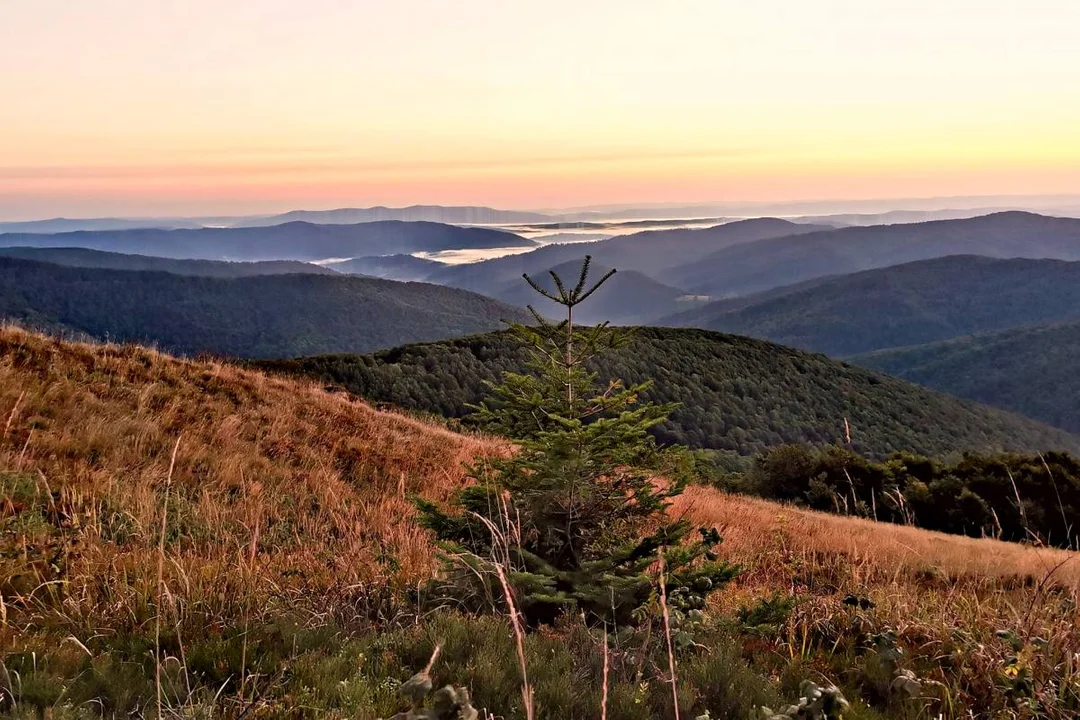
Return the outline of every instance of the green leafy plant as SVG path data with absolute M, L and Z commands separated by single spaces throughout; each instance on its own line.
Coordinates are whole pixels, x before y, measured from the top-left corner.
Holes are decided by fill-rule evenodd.
M 841 720 L 843 711 L 849 707 L 849 703 L 838 688 L 831 684 L 822 686 L 808 680 L 803 682 L 800 688 L 800 698 L 798 702 L 775 711 L 765 707 L 761 707 L 761 717 L 768 720 Z
M 775 636 L 779 634 L 785 625 L 795 605 L 795 596 L 776 594 L 762 598 L 751 605 L 740 608 L 737 616 L 743 631 L 755 634 L 770 636 Z

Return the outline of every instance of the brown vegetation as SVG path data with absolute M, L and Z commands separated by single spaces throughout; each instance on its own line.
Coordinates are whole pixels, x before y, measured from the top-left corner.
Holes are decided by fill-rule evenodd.
M 429 538 L 411 522 L 410 492 L 441 500 L 463 483 L 465 461 L 479 453 L 498 451 L 499 442 L 459 435 L 323 391 L 314 385 L 276 379 L 216 362 L 186 362 L 141 347 L 77 344 L 52 340 L 12 328 L 0 329 L 0 413 L 7 428 L 0 440 L 0 476 L 7 506 L 14 502 L 43 506 L 48 523 L 64 531 L 52 537 L 45 527 L 2 542 L 25 545 L 20 557 L 0 560 L 0 588 L 10 621 L 21 611 L 90 629 L 141 622 L 155 587 L 156 552 L 171 451 L 180 439 L 169 509 L 167 583 L 173 597 L 188 603 L 187 613 L 226 619 L 242 615 L 253 591 L 265 602 L 285 599 L 325 610 L 328 602 L 389 592 L 431 572 L 433 560 Z
M 809 511 L 752 498 L 726 495 L 710 488 L 694 487 L 679 498 L 673 510 L 701 524 L 722 528 L 724 556 L 744 570 L 720 597 L 719 613 L 730 613 L 775 597 L 799 597 L 779 634 L 757 644 L 752 653 L 765 664 L 780 657 L 809 664 L 829 678 L 857 677 L 862 684 L 880 668 L 856 667 L 865 648 L 881 643 L 880 653 L 899 651 L 900 668 L 915 672 L 927 711 L 957 718 L 967 709 L 1006 708 L 1009 697 L 1037 696 L 1039 706 L 1056 712 L 1031 717 L 1072 717 L 1080 697 L 1080 554 L 1058 549 L 936 533 L 916 528 Z M 889 696 L 897 667 L 889 666 L 879 687 L 862 690 L 866 695 Z
M 924 583 L 928 573 L 958 584 L 992 584 L 1021 587 L 1035 585 L 1051 572 L 1054 583 L 1080 591 L 1080 555 L 1064 550 L 940 533 L 911 527 L 801 509 L 751 497 L 728 495 L 708 487 L 691 487 L 678 499 L 673 511 L 703 525 L 723 528 L 725 554 L 745 568 L 741 581 L 745 585 L 755 577 L 767 577 L 781 560 L 799 557 L 806 561 L 821 557 L 842 558 L 851 570 L 842 577 L 854 590 L 868 587 L 901 586 L 915 582 Z
M 92 635 L 148 631 L 160 617 L 177 635 L 272 617 L 282 608 L 318 620 L 384 619 L 400 607 L 396 600 L 436 568 L 431 540 L 413 522 L 409 493 L 443 501 L 465 481 L 464 463 L 480 454 L 505 452 L 502 441 L 459 434 L 383 411 L 308 383 L 279 379 L 215 362 L 183 361 L 143 348 L 61 342 L 10 327 L 0 330 L 0 647 L 42 648 L 42 637 L 71 637 L 65 651 L 77 654 Z M 748 658 L 767 666 L 800 659 L 839 681 L 857 634 L 891 633 L 925 680 L 943 685 L 933 710 L 971 706 L 981 697 L 1005 697 L 1014 678 L 1031 676 L 1038 686 L 1080 692 L 1080 633 L 1077 629 L 1080 556 L 1063 551 L 955 536 L 810 512 L 696 486 L 681 496 L 672 512 L 722 529 L 724 557 L 744 568 L 716 609 L 727 615 L 777 594 L 801 598 L 777 635 L 747 647 Z M 168 502 L 162 613 L 156 611 L 158 549 L 170 457 L 180 439 Z

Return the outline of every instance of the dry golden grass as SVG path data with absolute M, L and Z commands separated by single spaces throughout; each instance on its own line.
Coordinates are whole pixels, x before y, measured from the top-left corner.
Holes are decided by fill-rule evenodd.
M 672 512 L 685 516 L 697 524 L 723 528 L 725 554 L 747 568 L 746 578 L 769 573 L 773 562 L 793 554 L 830 556 L 847 560 L 852 571 L 846 580 L 856 587 L 926 581 L 929 574 L 955 581 L 995 582 L 1003 586 L 1036 584 L 1052 572 L 1056 583 L 1080 590 L 1080 554 L 1063 550 L 945 534 L 910 527 L 806 510 L 749 497 L 727 495 L 707 487 L 690 487 L 677 501 Z
M 312 384 L 269 377 L 222 363 L 179 360 L 145 348 L 60 342 L 13 328 L 0 328 L 0 490 L 23 482 L 22 495 L 0 501 L 0 520 L 16 517 L 32 503 L 47 521 L 0 540 L 18 552 L 0 553 L 0 647 L 37 630 L 81 636 L 146 627 L 159 616 L 155 608 L 157 547 L 170 454 L 181 438 L 170 496 L 165 569 L 170 624 L 246 623 L 254 612 L 269 617 L 283 606 L 319 617 L 364 614 L 430 575 L 436 566 L 431 541 L 412 521 L 411 492 L 441 501 L 465 483 L 468 460 L 509 448 L 502 440 L 458 434 L 370 406 Z M 1051 642 L 1044 654 L 1080 665 L 1077 596 L 1080 591 L 1080 556 L 1062 551 L 961 537 L 811 512 L 692 487 L 678 501 L 672 512 L 723 530 L 727 558 L 745 570 L 719 601 L 725 612 L 777 592 L 804 597 L 775 651 L 795 655 L 852 631 L 842 600 L 849 594 L 873 599 L 877 628 L 888 627 L 911 646 L 945 654 L 961 631 L 977 639 L 970 652 L 986 652 L 973 671 L 991 677 L 1005 656 L 985 649 L 997 628 L 1040 633 Z
M 260 571 L 276 582 L 299 571 L 307 581 L 328 581 L 347 586 L 391 580 L 410 584 L 432 572 L 433 558 L 429 538 L 413 524 L 409 493 L 442 500 L 465 482 L 465 464 L 479 454 L 504 451 L 506 445 L 494 439 L 462 435 L 400 415 L 381 411 L 310 383 L 270 377 L 223 363 L 180 360 L 146 348 L 61 342 L 11 327 L 0 329 L 0 424 L 8 427 L 0 439 L 0 469 L 30 475 L 74 513 L 92 542 L 77 551 L 73 568 L 98 581 L 101 568 L 139 568 L 149 563 L 161 514 L 162 486 L 174 441 L 180 436 L 173 515 L 186 533 L 170 553 L 188 580 L 234 565 L 241 549 L 249 557 L 253 542 Z M 700 524 L 724 528 L 726 554 L 746 569 L 740 585 L 775 584 L 777 572 L 789 575 L 792 558 L 840 558 L 849 572 L 836 579 L 852 589 L 927 581 L 929 577 L 1021 587 L 1039 582 L 1053 570 L 1053 581 L 1080 589 L 1080 561 L 1066 551 L 962 537 L 808 511 L 695 486 L 680 497 L 673 511 Z M 130 538 L 119 546 L 103 541 L 119 515 Z
M 314 385 L 272 378 L 221 363 L 184 361 L 145 348 L 60 342 L 9 327 L 0 330 L 0 423 L 0 471 L 31 478 L 66 527 L 77 531 L 62 550 L 62 602 L 51 604 L 57 614 L 72 620 L 94 608 L 121 622 L 138 620 L 153 585 L 157 534 L 163 503 L 163 485 L 174 443 L 181 438 L 170 504 L 169 586 L 174 594 L 212 601 L 214 614 L 233 615 L 252 583 L 241 582 L 242 569 L 258 574 L 257 586 L 277 595 L 315 598 L 334 589 L 354 593 L 396 587 L 432 572 L 431 543 L 411 518 L 410 492 L 441 500 L 463 484 L 467 459 L 501 449 L 498 441 L 456 434 L 325 391 Z M 10 570 L 0 585 L 7 607 L 36 607 L 34 600 L 53 594 L 31 566 Z
M 1001 717 L 1071 717 L 1080 686 L 1080 553 L 943 534 L 913 528 L 809 511 L 751 498 L 726 495 L 710 488 L 693 487 L 680 497 L 672 511 L 702 525 L 722 528 L 725 557 L 744 568 L 730 588 L 716 597 L 717 611 L 729 613 L 778 594 L 800 598 L 780 636 L 765 644 L 768 655 L 809 662 L 828 677 L 851 672 L 858 656 L 852 649 L 874 644 L 874 637 L 890 637 L 905 653 L 905 665 L 933 684 L 923 686 L 928 717 L 967 717 L 965 709 L 1004 708 L 1014 684 L 1031 678 L 1034 695 L 1048 715 L 1006 714 Z M 843 602 L 863 598 L 873 602 L 872 610 L 858 609 Z

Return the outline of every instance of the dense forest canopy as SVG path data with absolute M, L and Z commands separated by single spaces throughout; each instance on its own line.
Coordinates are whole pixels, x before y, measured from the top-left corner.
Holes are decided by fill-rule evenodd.
M 845 420 L 849 423 L 855 448 L 875 458 L 902 450 L 938 455 L 959 451 L 1080 449 L 1079 438 L 1032 421 L 929 391 L 912 384 L 815 355 L 757 340 L 692 329 L 640 328 L 627 347 L 611 352 L 591 367 L 603 378 L 616 378 L 632 384 L 652 378 L 654 385 L 645 395 L 648 401 L 681 403 L 669 420 L 653 431 L 660 440 L 749 455 L 772 446 L 788 443 L 832 444 L 844 437 Z M 506 333 L 493 333 L 444 342 L 408 346 L 366 355 L 337 355 L 268 363 L 263 366 L 313 377 L 371 399 L 414 410 L 460 419 L 484 393 L 486 381 L 495 381 L 504 370 L 520 371 L 524 358 L 520 347 Z
M 926 343 L 979 332 L 989 332 L 1026 325 L 1080 318 L 1080 263 L 1056 260 L 1000 259 L 961 254 L 841 276 L 794 287 L 788 292 L 777 289 L 762 295 L 716 302 L 665 320 L 660 324 L 698 327 L 764 338 L 787 345 L 841 357 L 885 348 Z
M 182 354 L 210 353 L 230 356 L 268 358 L 331 352 L 365 352 L 409 342 L 438 339 L 494 329 L 505 319 L 528 319 L 528 313 L 479 295 L 441 286 L 338 275 L 295 274 L 224 279 L 163 273 L 79 268 L 0 257 L 0 318 L 18 321 L 33 327 L 99 339 L 155 345 Z
M 977 537 L 985 536 L 1014 541 L 1044 542 L 1062 547 L 1077 547 L 1080 540 L 1080 462 L 1070 454 L 1022 455 L 1013 454 L 969 455 L 950 463 L 905 452 L 876 463 L 840 447 L 782 446 L 763 453 L 743 476 L 726 479 L 730 487 L 769 498 L 790 501 L 818 509 Z
M 1076 371 L 1076 362 L 1080 355 L 1080 321 L 1026 327 L 964 337 L 934 343 L 883 350 L 850 358 L 853 363 L 879 370 L 947 393 L 1022 414 L 1074 433 L 1080 432 L 1080 375 Z

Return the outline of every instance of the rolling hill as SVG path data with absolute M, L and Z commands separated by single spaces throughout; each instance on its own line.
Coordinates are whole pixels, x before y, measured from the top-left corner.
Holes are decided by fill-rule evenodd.
M 1021 414 L 1074 433 L 1080 433 L 1080 375 L 1076 372 L 1080 349 L 1080 321 L 1025 327 L 908 347 L 888 349 L 849 358 L 850 362 L 866 367 L 877 369 L 928 387 Z
M 437 282 L 482 282 L 485 277 L 498 281 L 518 277 L 524 272 L 538 273 L 560 264 L 577 260 L 589 253 L 595 262 L 625 270 L 637 270 L 659 278 L 658 271 L 702 257 L 720 248 L 772 238 L 818 231 L 822 226 L 802 225 L 773 218 L 762 218 L 723 224 L 708 228 L 692 229 L 653 230 L 613 237 L 595 242 L 542 247 L 532 252 L 499 258 L 469 265 L 449 268 L 431 278 Z
M 293 222 L 267 227 L 247 228 L 149 229 L 77 232 L 50 234 L 0 234 L 0 247 L 40 247 L 63 248 L 77 247 L 123 253 L 185 259 L 262 260 L 311 260 L 459 249 L 535 246 L 534 242 L 506 232 L 483 228 L 466 228 L 427 222 L 384 221 L 345 225 L 319 225 L 302 222 Z
M 757 340 L 697 330 L 646 328 L 637 330 L 631 345 L 610 354 L 594 369 L 602 376 L 635 383 L 652 377 L 655 385 L 645 396 L 651 400 L 682 403 L 669 420 L 655 432 L 662 441 L 748 454 L 782 443 L 805 442 L 830 445 L 843 439 L 845 418 L 850 422 L 854 447 L 878 458 L 900 449 L 935 455 L 965 450 L 1079 448 L 1080 438 L 1036 422 L 930 391 L 913 384 L 815 355 Z M 437 343 L 407 346 L 364 356 L 339 355 L 263 363 L 260 367 L 306 376 L 341 386 L 358 395 L 409 409 L 462 418 L 484 392 L 484 380 L 495 380 L 502 370 L 522 370 L 523 351 L 507 333 L 495 333 Z
M 404 281 L 422 281 L 438 270 L 446 267 L 446 263 L 405 254 L 360 257 L 342 261 L 326 263 L 323 266 L 339 273 L 354 274 Z
M 588 302 L 575 309 L 575 317 L 580 323 L 593 324 L 608 321 L 617 325 L 632 325 L 673 312 L 677 313 L 704 303 L 708 300 L 688 296 L 682 291 L 659 282 L 639 271 L 623 269 L 605 281 L 603 291 L 592 296 Z M 520 276 L 500 288 L 493 288 L 492 296 L 506 303 L 521 307 L 532 305 L 535 310 L 545 316 L 559 316 L 560 308 L 555 303 L 538 295 Z M 581 262 L 576 259 L 551 268 L 565 283 L 574 284 L 580 275 Z M 555 292 L 555 284 L 550 274 L 546 272 L 529 276 L 539 285 L 550 292 Z M 612 268 L 592 263 L 589 278 L 597 280 Z
M 623 221 L 606 220 L 600 221 L 560 221 L 528 224 L 524 224 L 514 229 L 538 231 L 579 230 L 609 230 L 631 228 L 662 228 L 674 226 L 688 226 L 692 225 L 713 226 L 728 222 L 731 218 L 717 217 L 692 217 L 690 218 L 655 219 Z
M 951 256 L 807 282 L 791 288 L 777 288 L 761 294 L 717 302 L 659 321 L 665 325 L 697 327 L 758 337 L 835 356 L 851 355 L 884 348 L 921 344 L 974 333 L 995 331 L 1024 325 L 1080 318 L 1080 262 L 1017 259 L 1005 260 L 974 256 Z
M 11 258 L 0 258 L 0 318 L 55 331 L 117 341 L 149 343 L 183 354 L 211 353 L 247 357 L 282 357 L 325 352 L 363 352 L 410 342 L 452 337 L 498 328 L 504 319 L 527 320 L 526 312 L 472 293 L 434 285 L 345 276 L 297 274 L 226 279 L 147 272 L 77 268 Z
M 642 292 L 652 297 L 667 294 L 671 300 L 658 304 L 635 303 L 623 307 L 619 322 L 643 324 L 679 310 L 675 301 L 688 295 L 681 286 L 665 279 L 664 269 L 708 254 L 719 248 L 741 243 L 750 243 L 763 239 L 818 230 L 821 226 L 799 225 L 770 217 L 729 223 L 710 228 L 648 231 L 593 242 L 546 246 L 530 252 L 464 265 L 448 267 L 430 275 L 428 281 L 469 290 L 508 301 L 515 301 L 524 286 L 520 276 L 525 273 L 538 278 L 554 268 L 569 268 L 589 254 L 597 266 L 618 268 L 620 274 L 632 271 L 646 276 L 636 278 L 643 288 Z M 631 292 L 627 274 L 619 281 L 625 297 Z M 608 319 L 613 316 L 595 315 L 594 319 Z
M 1024 212 L 1003 212 L 973 218 L 867 227 L 852 227 L 732 246 L 668 271 L 657 278 L 690 292 L 721 297 L 749 294 L 825 276 L 850 273 L 949 255 L 971 254 L 1000 258 L 1045 258 L 1080 261 L 1080 219 L 1048 217 Z
M 74 267 L 126 270 L 168 272 L 176 274 L 227 278 L 298 273 L 332 275 L 337 274 L 334 270 L 307 262 L 283 260 L 248 262 L 238 262 L 207 260 L 187 260 L 108 252 L 75 247 L 66 248 L 0 247 L 0 256 L 45 262 Z

